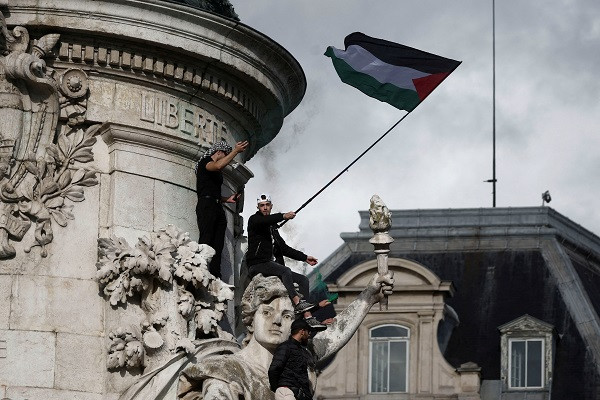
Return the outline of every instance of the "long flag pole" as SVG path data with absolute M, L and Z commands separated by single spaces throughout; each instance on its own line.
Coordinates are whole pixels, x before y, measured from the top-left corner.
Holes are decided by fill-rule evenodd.
M 359 160 L 378 143 L 386 136 L 401 122 L 411 113 L 409 112 L 403 116 L 395 123 L 382 135 L 373 143 L 357 157 L 347 166 L 343 169 L 333 178 L 324 186 L 320 189 L 311 197 L 298 208 L 295 212 L 296 214 L 303 209 L 342 175 L 346 172 Z M 277 226 L 279 227 L 283 226 L 288 220 L 284 220 Z

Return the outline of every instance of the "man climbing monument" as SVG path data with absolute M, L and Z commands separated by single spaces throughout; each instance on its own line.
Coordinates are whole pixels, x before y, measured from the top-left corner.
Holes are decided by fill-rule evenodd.
M 221 187 L 223 183 L 222 171 L 234 158 L 238 154 L 244 151 L 248 146 L 248 141 L 238 142 L 233 149 L 224 140 L 216 143 L 206 151 L 197 163 L 195 168 L 196 174 L 198 200 L 196 209 L 199 237 L 198 243 L 210 245 L 216 252 L 209 266 L 210 273 L 216 277 L 221 279 L 221 257 L 227 223 L 224 209 L 221 203 L 235 203 L 239 197 L 237 193 L 227 197 L 221 196 Z
M 260 273 L 265 276 L 278 276 L 283 283 L 294 306 L 296 314 L 303 314 L 308 324 L 315 330 L 325 330 L 326 326 L 314 318 L 309 311 L 317 306 L 307 302 L 309 291 L 309 282 L 306 276 L 293 272 L 290 268 L 285 266 L 284 256 L 307 263 L 312 266 L 316 265 L 318 261 L 315 257 L 307 255 L 287 245 L 276 228 L 276 224 L 284 220 L 292 219 L 296 216 L 294 212 L 271 214 L 273 205 L 269 194 L 261 194 L 257 199 L 257 212 L 248 219 L 248 249 L 246 256 L 249 279 Z M 300 294 L 295 290 L 294 283 L 298 285 Z

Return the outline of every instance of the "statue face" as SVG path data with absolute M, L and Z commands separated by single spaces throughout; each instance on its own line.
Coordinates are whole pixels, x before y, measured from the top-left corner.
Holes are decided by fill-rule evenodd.
M 254 332 L 253 337 L 260 345 L 266 348 L 273 349 L 279 344 L 287 340 L 290 334 L 291 325 L 294 320 L 294 310 L 291 300 L 287 297 L 279 297 L 266 304 L 261 304 L 256 311 L 253 323 Z

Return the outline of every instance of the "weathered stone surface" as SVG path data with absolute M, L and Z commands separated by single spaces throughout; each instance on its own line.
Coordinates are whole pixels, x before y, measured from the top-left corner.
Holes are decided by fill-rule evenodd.
M 179 156 L 166 154 L 162 151 L 158 152 L 150 149 L 141 149 L 135 146 L 119 145 L 119 149 L 113 152 L 113 161 L 111 167 L 112 170 L 121 171 L 171 183 L 191 189 L 195 191 L 195 177 L 192 163 Z
M 15 276 L 12 288 L 13 298 L 10 319 L 10 325 L 11 329 L 63 332 L 97 335 L 103 333 L 103 300 L 98 294 L 98 287 L 95 281 L 66 278 L 53 278 L 45 276 Z
M 19 24 L 35 34 L 30 37 L 22 35 L 18 43 L 0 41 L 3 50 L 18 51 L 18 45 L 30 55 L 47 60 L 49 69 L 40 64 L 27 70 L 50 80 L 23 89 L 32 100 L 29 106 L 40 117 L 30 119 L 31 131 L 58 128 L 41 141 L 30 140 L 41 153 L 29 161 L 27 152 L 11 155 L 10 148 L 1 143 L 6 154 L 27 162 L 26 190 L 52 171 L 44 169 L 42 154 L 51 141 L 63 141 L 59 153 L 74 149 L 77 131 L 64 131 L 68 127 L 101 124 L 97 142 L 85 138 L 85 150 L 73 164 L 61 159 L 57 166 L 63 174 L 67 165 L 89 167 L 98 173 L 99 186 L 85 185 L 85 202 L 74 205 L 74 220 L 69 220 L 65 229 L 61 214 L 50 219 L 40 211 L 39 202 L 50 202 L 56 208 L 62 206 L 53 186 L 37 188 L 30 212 L 46 227 L 50 220 L 54 231 L 30 228 L 21 241 L 10 239 L 18 256 L 0 264 L 0 303 L 0 328 L 26 330 L 57 342 L 38 352 L 52 356 L 52 362 L 39 357 L 20 358 L 19 382 L 12 379 L 17 373 L 0 370 L 0 386 L 10 377 L 8 390 L 0 394 L 13 400 L 38 399 L 114 400 L 144 372 L 137 363 L 134 371 L 106 372 L 106 355 L 109 331 L 128 324 L 143 328 L 142 339 L 153 351 L 158 344 L 155 333 L 173 333 L 172 326 L 157 326 L 158 316 L 138 296 L 125 306 L 113 307 L 105 304 L 96 282 L 92 280 L 97 259 L 95 241 L 100 237 L 121 236 L 134 246 L 139 238 L 174 222 L 196 238 L 194 162 L 207 146 L 217 140 L 236 141 L 250 139 L 251 147 L 236 161 L 243 162 L 276 136 L 284 117 L 297 106 L 306 88 L 302 69 L 289 53 L 265 36 L 245 26 L 206 12 L 161 0 L 134 1 L 128 0 L 0 0 L 8 28 L 1 31 L 4 36 Z M 252 174 L 244 167 L 224 172 L 227 184 L 240 191 Z M 241 257 L 231 251 L 236 244 L 228 243 L 224 265 L 240 265 Z M 242 231 L 228 214 L 228 241 L 237 241 L 233 226 Z M 5 118 L 14 133 L 27 130 L 20 122 Z M 185 304 L 172 301 L 168 311 L 177 314 Z M 72 181 L 63 177 L 58 190 L 70 190 Z M 82 193 L 76 187 L 67 202 L 81 200 Z M 35 358 L 50 365 L 38 375 Z M 14 115 L 18 108 L 2 107 L 0 115 Z M 53 32 L 62 32 L 52 52 L 50 47 Z M 27 242 L 40 244 L 28 254 Z M 20 214 L 14 207 L 6 211 L 17 218 Z M 206 325 L 206 315 L 195 323 Z M 49 254 L 44 260 L 40 247 Z M 200 300 L 195 308 L 204 307 Z
M 83 387 L 87 392 L 102 393 L 104 386 L 104 381 L 103 377 L 106 372 L 105 363 L 104 350 L 103 352 L 104 338 L 97 336 L 90 336 L 65 333 L 58 333 L 56 339 L 55 386 L 59 389 L 80 391 Z
M 53 230 L 54 240 L 46 246 L 48 253 L 47 257 L 41 256 L 39 247 L 32 249 L 30 253 L 25 253 L 24 248 L 33 240 L 33 229 L 24 237 L 22 243 L 15 243 L 15 249 L 22 252 L 17 257 L 0 262 L 0 273 L 13 274 L 23 274 L 42 275 L 83 279 L 92 279 L 95 275 L 95 264 L 97 257 L 98 215 L 100 186 L 86 188 L 86 200 L 77 204 L 73 209 L 74 220 L 70 220 L 67 227 L 56 226 Z
M 163 182 L 156 182 L 154 194 L 154 225 L 155 229 L 159 229 L 171 224 L 176 226 L 185 232 L 188 232 L 193 241 L 198 239 L 198 232 L 195 209 L 196 208 L 197 198 L 195 191 L 186 189 L 178 186 Z
M 116 236 L 116 237 L 125 239 L 128 243 L 135 244 L 139 238 L 149 234 L 151 232 L 149 231 L 136 229 L 123 227 L 119 226 L 114 226 L 107 231 L 106 235 L 102 235 L 105 237 L 109 237 L 112 235 Z
M 67 391 L 51 389 L 46 389 L 22 387 L 8 387 L 6 394 L 10 400 L 35 400 L 39 399 L 50 400 L 106 400 L 104 396 L 100 394 L 87 393 L 79 391 Z
M 0 330 L 0 340 L 6 340 L 6 358 L 0 359 L 0 376 L 2 379 L 1 384 L 9 386 L 41 387 L 49 388 L 53 386 L 54 381 L 55 349 L 56 335 L 51 332 L 37 332 L 14 330 Z M 15 397 L 8 396 L 12 400 L 16 400 Z
M 12 289 L 12 285 L 13 277 L 10 275 L 0 275 L 0 329 L 8 329 L 9 325 L 10 305 L 10 301 Z
M 120 172 L 114 172 L 112 175 L 110 204 L 113 206 L 109 211 L 109 220 L 113 225 L 147 231 L 153 231 L 153 201 L 154 183 L 151 179 Z
M 110 157 L 108 147 L 100 135 L 97 138 L 97 142 L 93 145 L 92 150 L 94 154 L 94 160 L 89 163 L 88 166 L 104 174 L 110 172 L 109 169 Z
M 49 250 L 48 258 L 41 258 L 39 264 L 31 269 L 29 273 L 59 277 L 86 279 L 93 279 L 95 275 L 95 264 L 97 257 L 97 245 L 96 238 L 98 234 L 98 213 L 100 188 L 96 186 L 86 189 L 86 201 L 78 204 L 73 211 L 75 218 L 67 227 L 57 227 L 54 231 L 55 240 L 48 246 Z

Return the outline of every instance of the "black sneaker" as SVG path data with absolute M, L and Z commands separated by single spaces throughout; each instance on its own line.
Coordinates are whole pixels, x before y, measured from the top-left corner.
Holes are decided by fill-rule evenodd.
M 323 331 L 327 329 L 327 325 L 324 324 L 318 321 L 315 317 L 311 316 L 311 317 L 305 319 L 305 320 L 311 328 L 311 330 L 318 332 L 319 332 Z
M 296 304 L 294 308 L 295 314 L 301 314 L 305 312 L 309 311 L 315 308 L 316 306 L 304 300 L 300 300 L 299 303 Z

